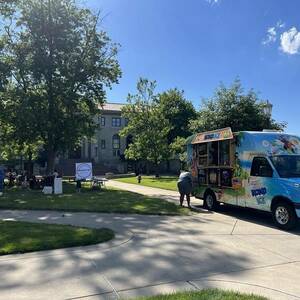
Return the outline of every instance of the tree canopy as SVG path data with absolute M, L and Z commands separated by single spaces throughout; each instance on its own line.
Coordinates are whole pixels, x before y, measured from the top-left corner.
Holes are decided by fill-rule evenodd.
M 184 97 L 184 92 L 174 88 L 160 94 L 158 98 L 158 104 L 160 108 L 165 119 L 167 119 L 172 127 L 168 135 L 168 142 L 173 143 L 177 137 L 188 137 L 192 133 L 189 127 L 190 120 L 196 119 L 197 114 L 193 104 Z
M 128 120 L 127 126 L 121 130 L 121 135 L 124 136 L 133 135 L 133 141 L 125 152 L 125 156 L 127 159 L 138 160 L 146 160 L 152 162 L 157 166 L 161 162 L 167 159 L 169 154 L 168 141 L 168 137 L 171 127 L 168 120 L 164 116 L 158 104 L 158 94 L 155 94 L 156 83 L 145 79 L 140 79 L 137 84 L 137 94 L 133 95 L 129 94 L 127 100 L 128 104 L 122 109 L 122 116 Z
M 15 10 L 15 6 L 19 0 L 1 0 L 0 9 L 0 14 L 7 17 L 12 14 Z
M 199 112 L 197 120 L 191 121 L 191 129 L 194 132 L 202 132 L 227 127 L 231 127 L 233 131 L 247 130 L 252 131 L 259 131 L 266 129 L 282 130 L 286 127 L 286 123 L 276 122 L 269 113 L 265 111 L 265 102 L 259 98 L 255 91 L 251 90 L 246 93 L 244 91 L 239 80 L 237 80 L 228 88 L 221 84 L 216 90 L 213 97 L 209 99 L 205 99 Z
M 1 15 L 5 23 L 0 38 L 0 67 L 1 71 L 0 82 L 0 104 L 4 117 L 2 121 L 13 131 L 22 133 L 22 139 L 29 143 L 41 141 L 48 155 L 48 168 L 50 172 L 53 167 L 54 159 L 57 153 L 73 148 L 81 141 L 84 136 L 92 136 L 96 127 L 94 119 L 105 99 L 105 87 L 110 88 L 113 83 L 117 83 L 121 73 L 119 65 L 116 58 L 118 46 L 112 43 L 106 33 L 99 29 L 99 15 L 94 15 L 90 10 L 79 7 L 74 0 L 19 0 L 14 11 Z M 4 12 L 8 11 L 11 1 L 6 1 L 7 5 L 2 7 Z M 13 112 L 14 119 L 5 117 L 8 112 Z

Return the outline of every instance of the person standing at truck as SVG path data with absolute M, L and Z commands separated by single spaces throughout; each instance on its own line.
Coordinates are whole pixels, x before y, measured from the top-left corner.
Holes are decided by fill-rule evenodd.
M 177 185 L 180 195 L 180 206 L 183 206 L 184 197 L 186 196 L 187 203 L 189 208 L 191 208 L 190 203 L 190 195 L 192 191 L 192 177 L 190 172 L 183 171 L 185 172 L 181 172 L 181 173 L 178 180 Z

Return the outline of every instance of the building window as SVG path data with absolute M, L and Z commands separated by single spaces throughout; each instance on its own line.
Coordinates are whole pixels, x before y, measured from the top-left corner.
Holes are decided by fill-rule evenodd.
M 127 126 L 129 121 L 126 117 L 125 120 L 125 126 Z
M 113 152 L 113 156 L 115 157 L 120 156 L 120 150 L 118 149 L 119 150 L 114 149 Z
M 101 149 L 105 149 L 106 147 L 106 141 L 102 139 L 101 142 Z
M 98 146 L 95 146 L 95 157 L 98 157 Z
M 100 125 L 103 127 L 105 127 L 105 117 L 101 116 L 100 119 Z
M 116 135 L 113 135 L 112 140 L 112 148 L 116 150 L 119 149 L 120 149 L 120 136 L 118 134 L 114 134 Z
M 112 127 L 121 127 L 121 118 L 114 118 L 113 116 L 112 121 Z

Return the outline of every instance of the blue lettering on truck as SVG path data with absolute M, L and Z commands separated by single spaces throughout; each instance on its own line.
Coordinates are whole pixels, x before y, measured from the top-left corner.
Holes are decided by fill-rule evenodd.
M 251 190 L 251 193 L 254 198 L 255 196 L 258 205 L 261 205 L 266 203 L 265 200 L 265 196 L 267 192 L 267 190 L 264 186 L 263 188 L 255 189 Z
M 261 196 L 266 195 L 267 191 L 268 190 L 264 187 L 265 188 L 262 188 L 251 190 L 251 193 L 253 197 Z

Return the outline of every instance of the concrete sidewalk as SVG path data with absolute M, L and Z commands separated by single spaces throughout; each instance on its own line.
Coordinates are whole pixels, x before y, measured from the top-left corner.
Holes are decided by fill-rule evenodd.
M 216 287 L 254 293 L 267 296 L 271 299 L 300 299 L 300 247 L 299 230 L 292 233 L 283 232 L 273 228 L 271 219 L 261 216 L 255 217 L 235 211 L 233 217 L 230 212 L 214 213 L 205 212 L 184 217 L 81 213 L 65 213 L 46 211 L 0 211 L 0 219 L 65 224 L 92 227 L 109 227 L 117 232 L 117 240 L 107 244 L 17 255 L 1 256 L 0 261 L 0 299 L 113 299 L 189 289 L 200 289 L 204 287 Z
M 179 205 L 179 193 L 176 191 L 167 190 L 163 189 L 156 188 L 143 186 L 138 184 L 135 184 L 125 183 L 113 180 L 109 180 L 106 184 L 107 186 L 125 190 L 133 192 L 152 197 L 157 198 L 163 199 L 167 201 L 172 202 L 178 205 Z M 203 201 L 194 197 L 191 197 L 191 205 L 195 205 L 200 206 L 203 202 Z M 186 200 L 185 200 L 183 205 L 187 206 Z

